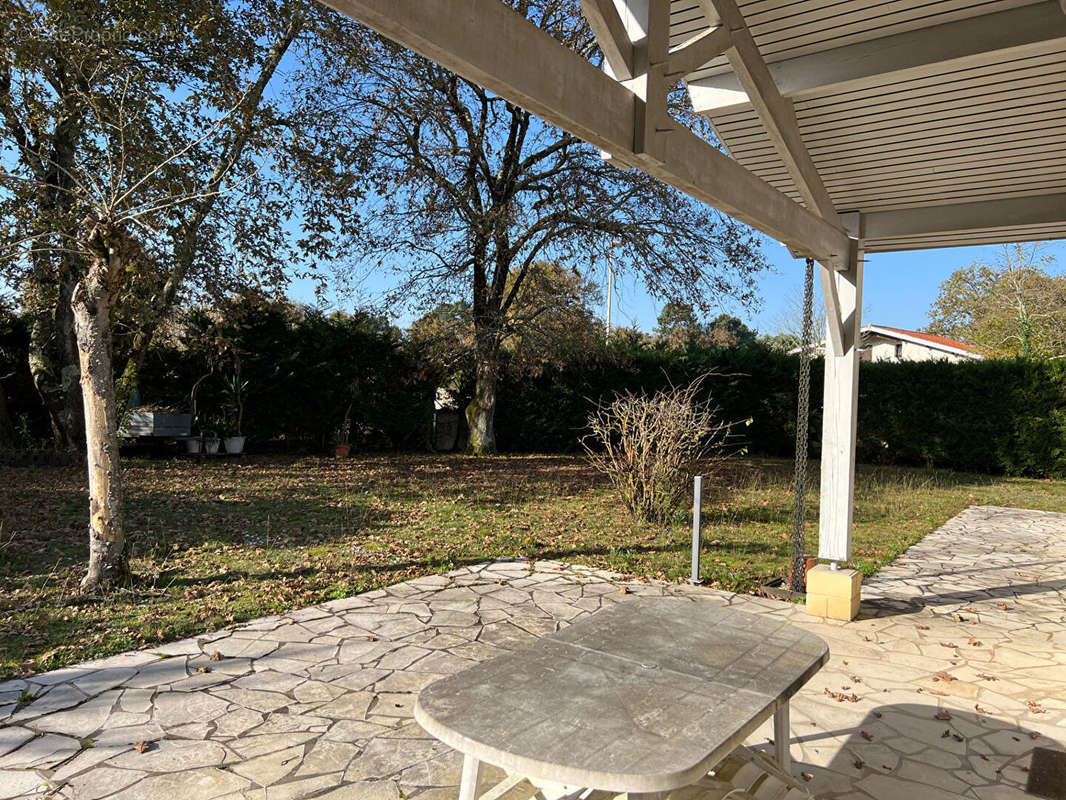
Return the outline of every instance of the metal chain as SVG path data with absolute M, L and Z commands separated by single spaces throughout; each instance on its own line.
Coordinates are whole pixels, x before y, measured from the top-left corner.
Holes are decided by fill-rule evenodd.
M 813 336 L 814 261 L 808 257 L 806 261 L 803 314 L 800 348 L 800 360 L 796 430 L 796 441 L 793 491 L 794 495 L 793 523 L 791 542 L 791 576 L 790 589 L 801 593 L 804 588 L 804 568 L 806 499 L 808 488 L 808 434 L 811 351 L 814 345 Z

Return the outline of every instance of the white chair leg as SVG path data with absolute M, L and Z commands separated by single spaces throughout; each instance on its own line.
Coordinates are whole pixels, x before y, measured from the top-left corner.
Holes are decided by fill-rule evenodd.
M 789 705 L 787 700 L 774 711 L 774 739 L 776 760 L 785 772 L 791 774 L 791 766 L 789 744 L 790 746 L 790 732 Z
M 463 769 L 458 800 L 477 800 L 477 789 L 480 771 L 480 761 L 472 756 L 468 755 L 464 755 Z

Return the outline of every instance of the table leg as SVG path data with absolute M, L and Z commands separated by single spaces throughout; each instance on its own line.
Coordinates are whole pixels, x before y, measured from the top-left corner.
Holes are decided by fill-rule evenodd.
M 774 711 L 774 738 L 776 759 L 785 772 L 791 773 L 790 750 L 789 751 L 790 738 L 789 702 L 785 701 Z
M 480 770 L 480 761 L 470 755 L 464 755 L 463 767 L 459 795 L 458 800 L 476 800 L 478 783 Z

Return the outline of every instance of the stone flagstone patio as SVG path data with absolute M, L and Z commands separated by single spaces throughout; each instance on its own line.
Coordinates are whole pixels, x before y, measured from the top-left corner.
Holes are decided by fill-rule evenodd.
M 977 506 L 955 517 L 865 584 L 861 619 L 847 624 L 811 619 L 800 606 L 686 586 L 633 581 L 617 575 L 554 562 L 495 562 L 415 580 L 175 643 L 0 684 L 0 798 L 134 799 L 381 800 L 455 798 L 461 765 L 460 756 L 427 736 L 411 719 L 416 692 L 432 681 L 632 596 L 670 594 L 788 619 L 828 640 L 832 661 L 792 701 L 793 772 L 809 780 L 811 792 L 832 800 L 948 798 L 1021 799 L 1032 748 L 1064 749 L 1066 727 L 1066 515 Z M 768 744 L 769 724 L 751 742 Z

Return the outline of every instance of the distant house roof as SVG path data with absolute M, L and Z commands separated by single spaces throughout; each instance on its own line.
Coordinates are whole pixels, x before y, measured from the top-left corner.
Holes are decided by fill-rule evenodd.
M 868 324 L 862 328 L 863 346 L 869 346 L 871 337 L 911 342 L 927 348 L 968 358 L 979 359 L 984 358 L 975 348 L 963 342 L 949 338 L 922 332 L 874 324 Z M 813 351 L 820 353 L 824 351 L 824 340 L 814 345 Z M 800 353 L 800 346 L 789 350 L 790 355 Z
M 912 342 L 926 347 L 972 358 L 982 358 L 981 354 L 974 348 L 963 342 L 949 338 L 922 332 L 896 328 L 888 326 L 869 324 L 863 328 L 863 334 L 874 334 L 889 338 Z

